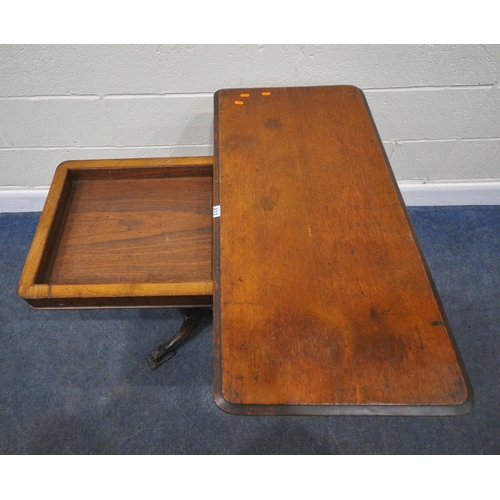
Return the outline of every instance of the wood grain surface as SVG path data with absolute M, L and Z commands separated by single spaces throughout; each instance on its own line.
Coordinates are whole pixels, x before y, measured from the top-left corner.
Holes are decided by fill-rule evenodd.
M 353 86 L 321 87 L 219 90 L 215 99 L 215 126 L 214 203 L 220 205 L 221 214 L 214 222 L 214 394 L 217 404 L 226 412 L 246 414 L 461 414 L 471 409 L 472 392 L 447 322 L 362 92 Z
M 212 283 L 212 157 L 188 158 L 82 161 L 66 162 L 58 168 L 20 281 L 19 293 L 33 305 L 40 307 L 76 307 L 188 305 L 211 305 Z

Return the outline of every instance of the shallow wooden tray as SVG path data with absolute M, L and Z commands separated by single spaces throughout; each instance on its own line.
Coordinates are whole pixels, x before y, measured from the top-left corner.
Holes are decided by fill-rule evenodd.
M 212 157 L 74 161 L 64 162 L 57 168 L 19 284 L 19 295 L 35 308 L 86 307 L 103 307 L 206 306 L 212 304 L 212 188 L 213 184 Z

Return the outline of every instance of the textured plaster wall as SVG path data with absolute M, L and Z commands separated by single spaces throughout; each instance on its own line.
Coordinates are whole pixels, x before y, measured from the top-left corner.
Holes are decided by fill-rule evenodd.
M 396 176 L 400 182 L 432 182 L 500 180 L 500 45 L 193 45 L 142 45 L 77 45 L 0 45 L 0 189 L 36 188 L 49 186 L 56 166 L 63 160 L 76 159 L 201 155 L 212 154 L 213 93 L 220 88 L 353 84 L 364 90 Z

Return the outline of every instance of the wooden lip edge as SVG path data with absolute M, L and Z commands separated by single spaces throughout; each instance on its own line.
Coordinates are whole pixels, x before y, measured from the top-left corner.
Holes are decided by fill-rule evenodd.
M 34 285 L 40 267 L 52 224 L 56 215 L 59 204 L 68 176 L 68 169 L 67 162 L 63 162 L 57 167 L 34 235 L 21 275 L 18 285 L 18 293 L 22 298 L 25 292 Z
M 51 228 L 61 201 L 61 197 L 69 175 L 75 170 L 87 170 L 104 168 L 113 169 L 137 169 L 143 167 L 187 167 L 191 166 L 196 167 L 213 166 L 214 156 L 196 156 L 198 157 L 134 158 L 122 159 L 66 160 L 57 166 L 31 245 L 22 270 L 17 289 L 18 294 L 22 299 L 34 298 L 32 287 L 38 286 L 35 282 L 38 274 Z M 204 292 L 201 294 L 212 294 Z
M 166 157 L 144 158 L 105 159 L 79 160 L 67 160 L 61 163 L 57 168 L 65 168 L 78 170 L 81 169 L 117 169 L 157 167 L 172 167 L 179 166 L 186 167 L 211 166 L 213 163 L 213 156 L 196 156 L 194 157 Z
M 213 394 L 216 404 L 220 409 L 229 414 L 247 416 L 350 416 L 406 416 L 410 417 L 429 416 L 459 416 L 467 414 L 473 408 L 473 399 L 470 394 L 463 403 L 456 405 L 408 405 L 400 404 L 370 405 L 366 404 L 354 405 L 295 405 L 283 405 L 235 404 L 226 400 L 218 388 L 214 388 Z
M 212 347 L 213 351 L 212 358 L 212 390 L 216 405 L 228 414 L 231 406 L 224 405 L 225 400 L 222 395 L 221 341 L 220 320 L 221 312 L 220 279 L 220 218 L 213 218 L 213 224 L 212 228 L 213 234 L 212 242 L 213 248 L 213 269 L 212 273 L 213 281 L 213 314 Z M 220 174 L 219 151 L 220 147 L 219 140 L 219 118 L 218 114 L 219 104 L 219 99 L 225 89 L 221 89 L 214 93 L 214 152 L 213 175 L 213 206 L 220 205 Z
M 222 377 L 220 335 L 220 286 L 219 282 L 220 260 L 220 219 L 214 219 L 213 230 L 213 281 L 214 285 L 213 296 L 213 396 L 218 407 L 227 413 L 242 415 L 357 415 L 458 416 L 468 413 L 474 405 L 474 393 L 471 381 L 443 306 L 412 222 L 405 204 L 367 101 L 363 91 L 356 86 L 346 85 L 340 87 L 354 91 L 359 94 L 363 102 L 391 177 L 392 182 L 411 232 L 444 323 L 465 383 L 467 394 L 465 400 L 457 405 L 302 405 L 247 405 L 231 403 L 225 399 L 222 393 Z M 219 157 L 219 126 L 217 110 L 219 103 L 219 96 L 225 91 L 248 90 L 246 89 L 221 89 L 214 93 L 214 126 L 213 201 L 214 205 L 220 204 L 219 187 L 220 180 Z M 254 92 L 261 89 L 255 87 Z
M 19 295 L 24 299 L 34 299 L 85 298 L 98 298 L 133 297 L 137 296 L 152 297 L 164 297 L 180 295 L 204 295 L 211 296 L 213 291 L 213 281 L 205 281 L 203 282 L 167 283 L 141 284 L 90 284 L 68 285 L 59 285 L 37 284 L 25 287 L 20 285 L 19 290 Z
M 219 89 L 214 94 L 215 110 L 218 103 L 219 95 L 228 92 L 236 92 L 240 93 L 248 92 L 275 91 L 280 91 L 292 89 L 308 89 L 325 88 L 329 88 L 347 91 L 351 90 L 362 92 L 360 88 L 353 85 L 320 85 L 310 86 L 306 85 L 300 86 L 294 86 L 286 87 L 288 86 L 251 87 L 247 87 L 239 88 L 235 87 Z M 214 118 L 216 121 L 216 114 L 214 114 Z M 214 149 L 214 160 L 216 156 Z

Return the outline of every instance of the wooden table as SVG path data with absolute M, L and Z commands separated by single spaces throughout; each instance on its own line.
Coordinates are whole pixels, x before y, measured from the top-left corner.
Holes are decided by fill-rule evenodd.
M 185 319 L 182 327 L 172 339 L 154 349 L 146 359 L 155 370 L 194 332 L 197 324 L 214 303 L 214 394 L 217 405 L 229 413 L 263 415 L 289 414 L 318 415 L 358 414 L 453 415 L 464 413 L 472 406 L 472 389 L 403 202 L 361 90 L 352 86 L 221 90 L 215 95 L 215 157 L 71 161 L 58 166 L 19 284 L 19 293 L 32 307 L 179 307 Z
M 472 392 L 449 326 L 362 92 L 353 86 L 332 87 L 239 89 L 217 91 L 215 102 L 214 204 L 220 206 L 220 216 L 214 219 L 214 396 L 219 407 L 230 413 L 260 415 L 288 414 L 319 415 L 360 414 L 409 415 L 451 415 L 464 413 L 471 408 Z

